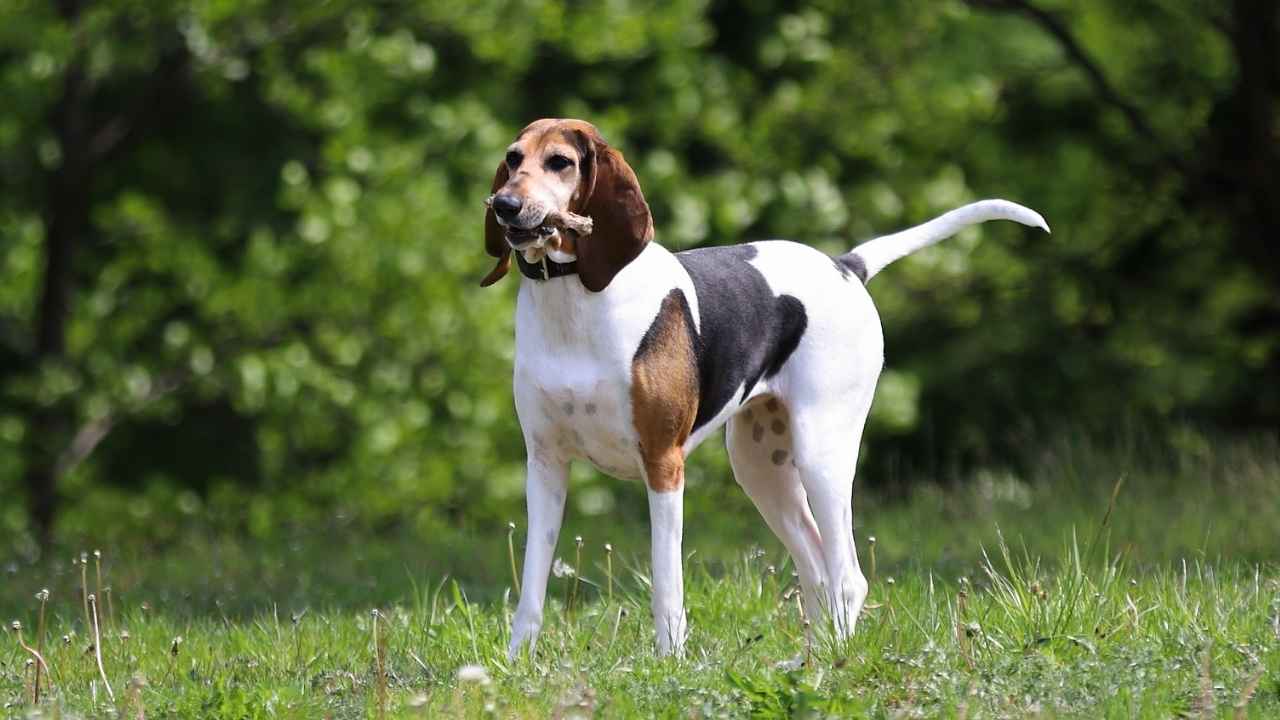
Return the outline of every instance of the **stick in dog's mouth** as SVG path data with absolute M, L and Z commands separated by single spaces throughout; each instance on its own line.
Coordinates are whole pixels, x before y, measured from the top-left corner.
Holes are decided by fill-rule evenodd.
M 507 241 L 519 252 L 524 253 L 527 261 L 536 262 L 544 255 L 548 245 L 552 245 L 552 249 L 563 250 L 565 238 L 560 231 L 570 231 L 577 239 L 590 235 L 593 229 L 593 222 L 591 218 L 566 211 L 551 210 L 544 218 L 540 225 L 530 228 L 513 228 L 509 226 L 503 227 Z M 492 206 L 493 194 L 484 200 L 486 207 Z

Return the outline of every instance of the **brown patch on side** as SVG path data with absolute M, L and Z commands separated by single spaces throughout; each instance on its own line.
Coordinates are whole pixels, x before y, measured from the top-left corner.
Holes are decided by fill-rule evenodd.
M 786 424 L 782 420 L 778 419 L 774 419 L 771 424 L 771 429 L 775 434 L 782 435 L 786 430 Z
M 658 315 L 642 339 L 633 359 L 631 393 L 633 420 L 639 439 L 639 447 L 649 487 L 658 492 L 677 490 L 683 483 L 683 445 L 688 438 L 697 412 L 699 388 L 692 317 L 682 290 L 674 289 L 663 300 Z
M 771 413 L 776 413 L 779 409 L 779 405 L 778 401 L 774 398 L 770 398 L 765 404 L 767 410 Z

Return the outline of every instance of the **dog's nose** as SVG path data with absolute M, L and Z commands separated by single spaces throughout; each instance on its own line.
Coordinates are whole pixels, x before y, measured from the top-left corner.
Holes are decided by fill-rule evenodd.
M 492 203 L 492 207 L 497 215 L 501 217 L 505 220 L 510 220 L 519 213 L 522 207 L 522 200 L 517 196 L 510 193 L 500 193 L 494 196 Z

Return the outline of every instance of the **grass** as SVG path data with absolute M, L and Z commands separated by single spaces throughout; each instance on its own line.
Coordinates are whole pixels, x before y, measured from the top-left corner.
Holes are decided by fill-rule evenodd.
M 1273 442 L 1246 444 L 1147 465 L 1075 448 L 1058 448 L 1035 478 L 983 474 L 961 488 L 922 487 L 905 500 L 890 501 L 861 492 L 857 505 L 861 559 L 871 576 L 871 534 L 876 560 L 868 606 L 852 640 L 839 644 L 820 628 L 806 635 L 789 562 L 746 507 L 717 493 L 718 510 L 692 507 L 707 520 L 687 523 L 686 599 L 692 633 L 683 659 L 655 658 L 648 609 L 646 542 L 643 524 L 572 514 L 558 548 L 575 575 L 553 580 L 537 656 L 509 665 L 504 656 L 514 598 L 505 521 L 490 533 L 425 541 L 411 532 L 336 537 L 329 527 L 263 544 L 195 532 L 182 543 L 147 554 L 59 555 L 59 560 L 8 564 L 0 588 L 0 609 L 23 625 L 0 639 L 0 701 L 7 715 L 31 711 L 39 654 L 44 660 L 38 709 L 46 717 L 717 717 L 1026 717 L 1274 717 L 1280 714 L 1280 457 Z

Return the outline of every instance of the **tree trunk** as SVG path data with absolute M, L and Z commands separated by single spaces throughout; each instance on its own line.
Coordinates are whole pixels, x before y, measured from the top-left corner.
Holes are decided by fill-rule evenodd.
M 49 121 L 58 141 L 61 154 L 60 164 L 49 173 L 43 217 L 45 264 L 35 316 L 35 340 L 32 366 L 38 374 L 45 368 L 59 363 L 65 358 L 65 334 L 73 281 L 73 254 L 89 230 L 92 159 L 90 153 L 89 90 L 81 53 L 70 63 L 63 77 L 61 96 L 51 111 Z M 46 545 L 51 541 L 58 503 L 56 464 L 71 422 L 64 402 L 33 410 L 26 434 L 24 484 L 27 491 L 30 516 L 41 542 Z M 75 2 L 59 3 L 60 13 L 67 22 L 75 23 L 81 7 Z
M 1280 281 L 1280 248 L 1275 241 L 1280 234 L 1280 155 L 1276 149 L 1280 136 L 1280 46 L 1280 12 L 1273 0 L 1236 0 L 1234 6 L 1234 26 L 1231 39 L 1239 70 L 1237 86 L 1229 100 L 1234 127 L 1225 128 L 1229 150 L 1226 154 L 1229 165 L 1222 170 L 1238 177 L 1240 195 L 1245 207 L 1240 239 L 1249 246 L 1251 256 L 1273 280 Z

